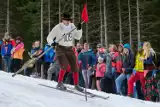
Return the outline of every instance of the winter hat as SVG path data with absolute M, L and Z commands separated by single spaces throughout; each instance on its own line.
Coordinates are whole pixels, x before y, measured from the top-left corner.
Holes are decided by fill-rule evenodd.
M 18 37 L 17 35 L 16 40 L 18 40 L 22 41 L 22 39 L 19 35 Z
M 122 47 L 129 49 L 130 49 L 130 45 L 128 44 L 124 44 L 124 46 Z
M 118 46 L 124 47 L 123 44 L 119 43 L 121 44 L 118 44 Z
M 103 58 L 100 56 L 99 55 L 98 60 L 102 60 L 103 62 L 104 58 Z
M 71 14 L 63 13 L 62 18 L 62 20 L 67 20 L 68 21 L 72 20 L 71 16 L 69 15 Z
M 101 53 L 105 53 L 105 49 L 103 48 L 99 48 L 99 52 Z
M 138 45 L 138 49 L 141 49 L 143 46 L 143 42 L 140 42 Z
M 97 48 L 101 48 L 102 46 L 102 44 L 97 44 Z

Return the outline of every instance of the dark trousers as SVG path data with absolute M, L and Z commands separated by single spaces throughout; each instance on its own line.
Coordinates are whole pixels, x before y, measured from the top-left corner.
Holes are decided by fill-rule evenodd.
M 108 93 L 113 93 L 113 89 L 112 86 L 113 88 L 112 84 L 113 86 L 112 80 L 113 79 L 111 79 L 106 76 L 102 78 L 100 84 L 102 91 Z
M 42 78 L 47 79 L 47 75 L 48 77 L 47 72 L 50 66 L 50 62 L 45 62 L 44 65 L 44 77 Z
M 35 64 L 35 70 L 37 74 L 38 72 L 38 76 L 41 76 L 41 66 L 42 62 L 38 60 Z
M 18 71 L 21 67 L 22 65 L 22 60 L 20 59 L 12 59 L 11 62 L 11 72 L 14 73 Z
M 64 83 L 73 85 L 74 84 L 73 81 L 72 72 L 66 72 L 64 78 Z
M 138 98 L 139 99 L 144 100 L 144 94 L 142 90 L 141 83 L 142 82 L 138 81 L 136 83 L 136 87 Z
M 3 59 L 5 67 L 5 69 L 8 73 L 11 72 L 11 57 L 9 56 L 4 56 Z

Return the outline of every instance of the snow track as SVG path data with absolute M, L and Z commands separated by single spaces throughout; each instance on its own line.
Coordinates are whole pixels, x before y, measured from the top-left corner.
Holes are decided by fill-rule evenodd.
M 96 94 L 107 96 L 109 95 L 110 97 L 109 99 L 105 100 L 97 98 L 88 98 L 88 101 L 86 102 L 84 97 L 60 91 L 55 90 L 53 89 L 40 86 L 37 84 L 44 84 L 54 86 L 56 86 L 56 82 L 38 79 L 35 79 L 30 77 L 26 77 L 21 75 L 17 75 L 17 76 L 13 78 L 10 74 L 0 71 L 0 107 L 160 107 L 160 103 L 155 103 L 143 101 L 131 98 L 120 96 L 99 92 L 95 90 L 87 90 Z

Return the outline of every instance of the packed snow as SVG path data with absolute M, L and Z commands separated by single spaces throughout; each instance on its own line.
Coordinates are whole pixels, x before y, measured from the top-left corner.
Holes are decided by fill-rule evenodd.
M 88 101 L 86 102 L 84 97 L 78 95 L 72 94 L 49 88 L 38 85 L 39 84 L 44 84 L 56 87 L 56 82 L 39 79 L 32 78 L 30 77 L 26 77 L 21 75 L 17 75 L 17 76 L 13 78 L 11 73 L 6 73 L 2 71 L 0 71 L 0 107 L 160 107 L 160 103 L 155 103 L 144 101 L 139 100 L 127 97 L 119 96 L 96 91 L 97 90 L 87 90 L 96 94 L 97 94 L 105 96 L 110 96 L 110 98 L 106 100 L 98 98 L 88 98 Z

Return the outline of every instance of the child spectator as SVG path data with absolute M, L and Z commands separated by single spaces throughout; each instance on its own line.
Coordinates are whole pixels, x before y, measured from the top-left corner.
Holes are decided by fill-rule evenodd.
M 105 48 L 100 44 L 97 45 L 97 51 L 96 56 L 97 60 L 96 58 L 98 64 L 98 60 L 99 56 L 103 58 L 105 63 L 106 59 Z
M 106 73 L 106 64 L 102 61 L 105 60 L 101 57 L 98 58 L 98 63 L 96 67 L 96 85 L 98 90 L 101 91 L 100 85 L 100 81 L 104 76 L 105 71 Z

